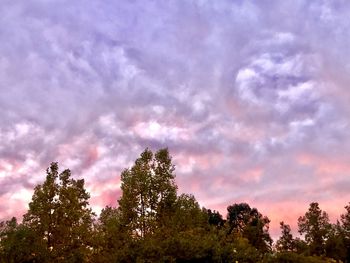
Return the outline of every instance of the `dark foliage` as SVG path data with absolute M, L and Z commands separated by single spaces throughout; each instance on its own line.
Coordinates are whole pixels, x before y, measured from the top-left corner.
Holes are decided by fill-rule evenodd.
M 98 263 L 111 262 L 216 262 L 220 263 L 231 262 L 293 263 L 350 262 L 350 206 L 345 206 L 346 212 L 340 217 L 340 221 L 333 225 L 329 221 L 327 213 L 320 209 L 318 203 L 311 203 L 308 211 L 298 219 L 299 232 L 304 236 L 305 240 L 293 237 L 290 226 L 281 221 L 281 236 L 273 247 L 269 231 L 270 219 L 245 203 L 237 203 L 228 206 L 226 219 L 217 211 L 200 207 L 194 196 L 189 194 L 178 195 L 175 180 L 175 166 L 167 149 L 161 149 L 154 153 L 147 148 L 129 169 L 124 170 L 121 175 L 122 196 L 118 201 L 119 207 L 105 207 L 97 219 L 92 212 L 88 202 L 90 196 L 84 188 L 84 180 L 76 180 L 72 178 L 69 169 L 59 173 L 57 163 L 52 163 L 47 170 L 45 181 L 34 188 L 34 194 L 21 224 L 16 218 L 0 223 L 0 262 L 16 263 L 25 262 L 94 262 Z

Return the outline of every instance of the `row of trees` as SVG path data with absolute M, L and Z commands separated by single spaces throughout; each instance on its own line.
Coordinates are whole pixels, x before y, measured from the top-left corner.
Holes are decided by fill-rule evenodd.
M 350 207 L 346 206 L 346 212 L 336 224 L 330 224 L 327 213 L 320 209 L 318 203 L 311 203 L 308 211 L 298 221 L 299 231 L 305 239 L 294 238 L 289 225 L 281 222 L 281 236 L 274 245 L 269 234 L 269 219 L 254 208 L 245 203 L 239 203 L 228 206 L 226 220 L 219 212 L 200 207 L 194 196 L 186 194 L 178 195 L 175 180 L 175 169 L 167 149 L 161 149 L 154 153 L 147 148 L 129 169 L 124 170 L 121 175 L 121 183 L 122 195 L 118 201 L 118 207 L 105 207 L 97 218 L 89 206 L 89 196 L 84 187 L 84 180 L 73 180 L 69 169 L 59 173 L 58 164 L 53 162 L 47 170 L 46 181 L 36 187 L 27 212 L 20 224 L 16 218 L 0 223 L 0 262 L 219 262 L 335 262 L 350 262 Z

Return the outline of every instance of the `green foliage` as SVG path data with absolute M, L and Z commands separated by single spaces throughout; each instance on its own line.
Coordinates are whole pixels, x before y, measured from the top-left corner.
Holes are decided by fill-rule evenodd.
M 325 243 L 325 253 L 327 257 L 332 258 L 339 261 L 345 262 L 346 258 L 347 251 L 346 250 L 345 242 L 342 228 L 341 228 L 339 221 L 337 224 L 331 225 L 326 242 Z
M 270 257 L 263 261 L 265 263 L 335 263 L 336 261 L 330 258 L 314 256 L 307 256 L 300 254 L 299 254 L 292 252 L 280 252 Z
M 132 168 L 123 171 L 121 177 L 121 188 L 123 192 L 122 196 L 118 202 L 122 217 L 123 222 L 133 236 L 143 238 L 154 232 L 159 225 L 166 223 L 168 213 L 172 210 L 176 200 L 176 186 L 174 180 L 175 176 L 174 171 L 175 169 L 170 157 L 167 149 L 161 149 L 154 155 L 150 150 L 146 149 L 136 161 Z
M 291 232 L 291 229 L 289 225 L 287 225 L 282 221 L 281 223 L 280 221 L 280 226 L 282 233 L 281 237 L 277 240 L 276 245 L 276 249 L 281 252 L 294 251 L 296 250 L 296 246 L 295 241 Z
M 98 222 L 96 222 L 94 234 L 94 249 L 92 259 L 92 261 L 97 263 L 102 262 L 131 262 L 133 258 L 131 257 L 130 252 L 132 245 L 132 241 L 121 221 L 121 214 L 119 209 L 113 208 L 108 206 L 103 209 L 100 215 Z
M 29 211 L 24 215 L 23 224 L 34 232 L 36 237 L 40 242 L 44 243 L 45 251 L 36 251 L 33 247 L 33 253 L 39 258 L 43 253 L 48 260 L 60 262 L 82 262 L 87 261 L 91 248 L 91 237 L 93 214 L 91 210 L 88 206 L 89 195 L 84 188 L 84 179 L 76 180 L 72 178 L 69 169 L 59 173 L 57 163 L 52 163 L 49 169 L 47 169 L 47 174 L 45 182 L 35 188 L 32 200 L 29 204 Z
M 182 194 L 177 199 L 175 206 L 175 210 L 171 218 L 171 225 L 166 226 L 166 228 L 161 230 L 157 233 L 159 241 L 165 238 L 168 238 L 164 243 L 165 245 L 163 249 L 165 252 L 166 257 L 177 259 L 177 262 L 187 262 L 190 260 L 201 262 L 213 262 L 208 260 L 215 258 L 215 245 L 213 241 L 215 237 L 211 235 L 207 214 L 202 210 L 193 195 Z
M 252 263 L 259 262 L 261 259 L 261 255 L 259 251 L 255 247 L 251 245 L 249 240 L 247 238 L 243 238 L 239 237 L 240 238 L 235 239 L 233 245 L 232 256 L 233 262 L 241 262 Z
M 271 249 L 272 240 L 268 232 L 269 228 L 269 224 L 270 220 L 265 216 L 258 212 L 257 208 L 250 208 L 249 204 L 243 203 L 231 205 L 227 208 L 228 212 L 228 216 L 227 220 L 229 227 L 229 233 L 246 238 L 253 247 L 264 253 L 270 251 Z
M 294 240 L 295 251 L 296 253 L 305 255 L 309 254 L 309 247 L 307 243 L 303 240 L 298 237 L 297 236 Z
M 175 205 L 175 211 L 171 219 L 171 226 L 170 226 L 172 230 L 178 232 L 205 226 L 207 225 L 208 221 L 207 215 L 201 210 L 199 205 L 194 196 L 186 194 L 181 194 L 177 199 Z
M 35 234 L 32 229 L 29 228 L 22 224 L 17 224 L 17 219 L 13 217 L 10 221 L 1 222 L 0 227 L 0 248 L 1 246 L 0 255 L 0 262 L 6 262 L 10 263 L 21 262 L 31 262 L 36 259 L 41 262 L 46 262 L 45 248 L 43 242 L 37 239 Z M 40 256 L 36 255 L 33 251 L 41 251 Z
M 308 211 L 298 221 L 299 231 L 306 239 L 293 238 L 290 226 L 281 221 L 281 236 L 275 244 L 276 251 L 271 249 L 272 240 L 268 232 L 270 220 L 256 209 L 245 203 L 229 205 L 226 221 L 218 211 L 202 208 L 192 194 L 177 195 L 177 187 L 175 183 L 175 167 L 167 149 L 161 149 L 154 153 L 147 148 L 129 169 L 124 170 L 121 175 L 122 196 L 118 201 L 119 207 L 106 207 L 102 210 L 98 220 L 94 221 L 94 215 L 89 207 L 89 196 L 84 187 L 84 180 L 73 180 L 69 169 L 59 173 L 57 163 L 52 163 L 47 172 L 45 182 L 35 187 L 28 211 L 24 216 L 22 223 L 18 223 L 16 218 L 0 223 L 0 262 L 16 263 L 21 262 L 92 262 L 96 263 L 161 262 L 212 262 L 223 263 L 230 262 L 291 263 L 350 262 L 350 204 L 345 207 L 346 213 L 341 216 L 340 222 L 334 225 L 329 224 L 328 215 L 319 208 L 318 203 L 311 203 Z
M 211 209 L 207 209 L 203 208 L 203 210 L 208 216 L 208 223 L 211 225 L 218 227 L 222 227 L 225 223 L 225 221 L 222 216 L 218 211 L 211 211 Z
M 202 211 L 198 203 L 192 195 L 181 194 L 173 205 L 171 212 L 167 217 L 169 221 L 165 224 L 161 224 L 157 225 L 155 231 L 141 239 L 135 238 L 134 242 L 136 250 L 134 250 L 137 262 L 213 262 L 216 255 L 217 240 L 215 240 L 216 236 L 211 234 L 208 222 L 207 214 Z
M 329 222 L 328 214 L 320 209 L 318 203 L 311 203 L 309 209 L 304 216 L 299 217 L 298 221 L 299 233 L 301 234 L 305 234 L 305 240 L 309 247 L 310 255 L 315 255 L 320 256 L 325 254 L 325 243 L 328 237 L 331 226 Z
M 343 261 L 350 262 L 350 202 L 346 207 L 345 205 L 346 213 L 341 215 L 340 231 L 340 235 L 341 235 L 343 239 L 343 243 L 345 247 L 346 253 L 345 260 Z

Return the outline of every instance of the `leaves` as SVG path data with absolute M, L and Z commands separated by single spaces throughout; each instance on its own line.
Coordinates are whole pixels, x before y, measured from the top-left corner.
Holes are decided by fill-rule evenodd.
M 28 212 L 24 215 L 23 224 L 27 227 L 34 231 L 39 241 L 43 242 L 45 246 L 46 252 L 52 260 L 65 261 L 82 261 L 89 253 L 89 239 L 94 215 L 88 205 L 89 195 L 84 188 L 84 180 L 76 180 L 72 178 L 69 170 L 66 170 L 59 174 L 57 163 L 52 163 L 47 170 L 46 180 L 43 184 L 36 187 L 29 208 Z M 33 254 L 39 254 L 43 252 L 35 252 Z
M 153 153 L 150 149 L 145 150 L 130 168 L 124 170 L 121 175 L 121 184 L 122 196 L 118 201 L 119 207 L 107 207 L 103 209 L 97 221 L 89 205 L 90 194 L 85 190 L 84 179 L 73 179 L 69 169 L 59 173 L 58 163 L 52 163 L 46 171 L 45 181 L 35 187 L 33 196 L 22 223 L 18 223 L 16 218 L 0 223 L 0 262 L 92 262 L 96 263 L 113 262 L 330 262 L 334 260 L 346 262 L 350 261 L 350 204 L 345 207 L 346 213 L 341 215 L 340 222 L 330 225 L 327 213 L 320 209 L 318 203 L 311 203 L 309 209 L 298 221 L 299 231 L 306 239 L 293 238 L 290 226 L 281 221 L 281 236 L 276 244 L 276 251 L 272 251 L 272 240 L 269 234 L 269 218 L 261 214 L 256 208 L 252 208 L 246 203 L 236 203 L 227 207 L 228 214 L 226 221 L 218 211 L 202 208 L 192 194 L 182 194 L 178 196 L 175 181 L 175 167 L 166 148 Z
M 306 212 L 304 216 L 301 216 L 298 220 L 299 234 L 305 234 L 305 240 L 309 246 L 311 255 L 323 255 L 325 252 L 325 242 L 328 236 L 329 231 L 331 227 L 329 220 L 328 214 L 320 209 L 318 203 L 315 202 L 310 204 L 309 210 Z
M 272 240 L 268 232 L 270 220 L 265 216 L 258 212 L 257 208 L 250 208 L 249 204 L 243 203 L 231 205 L 227 209 L 228 213 L 228 217 L 227 221 L 229 225 L 229 232 L 241 237 L 247 238 L 250 244 L 259 250 L 265 252 L 269 251 L 272 243 Z
M 278 251 L 283 252 L 295 251 L 296 247 L 295 241 L 291 232 L 291 227 L 283 222 L 280 222 L 280 229 L 281 227 L 282 236 L 278 239 L 276 243 L 276 247 Z
M 167 149 L 160 149 L 155 155 L 147 148 L 135 162 L 131 168 L 123 171 L 121 177 L 121 188 L 123 192 L 122 196 L 118 202 L 122 217 L 123 222 L 128 228 L 131 233 L 139 238 L 143 238 L 150 234 L 154 233 L 156 229 L 166 222 L 166 213 L 173 209 L 176 199 L 176 186 L 174 180 L 175 176 L 174 171 L 175 169 L 171 162 L 171 158 Z

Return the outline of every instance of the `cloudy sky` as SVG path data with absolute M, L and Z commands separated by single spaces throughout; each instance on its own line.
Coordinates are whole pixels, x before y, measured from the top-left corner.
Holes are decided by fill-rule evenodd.
M 227 206 L 237 202 L 247 202 L 272 219 L 272 233 L 279 233 L 278 224 L 282 219 L 294 226 L 298 217 L 306 211 L 310 202 L 317 201 L 333 220 L 345 211 L 343 207 L 350 201 L 350 58 L 350 2 L 345 0 L 287 0 L 283 1 L 205 0 L 136 1 L 1 0 L 0 11 L 0 219 L 4 220 L 13 215 L 22 216 L 32 195 L 34 186 L 44 180 L 45 170 L 52 161 L 58 161 L 61 168 L 70 168 L 76 178 L 84 178 L 91 195 L 91 204 L 97 212 L 106 205 L 116 205 L 120 194 L 120 171 L 131 164 L 147 146 L 154 150 L 168 146 L 176 167 L 176 179 L 180 192 L 193 193 L 201 205 L 218 210 L 225 215 Z

